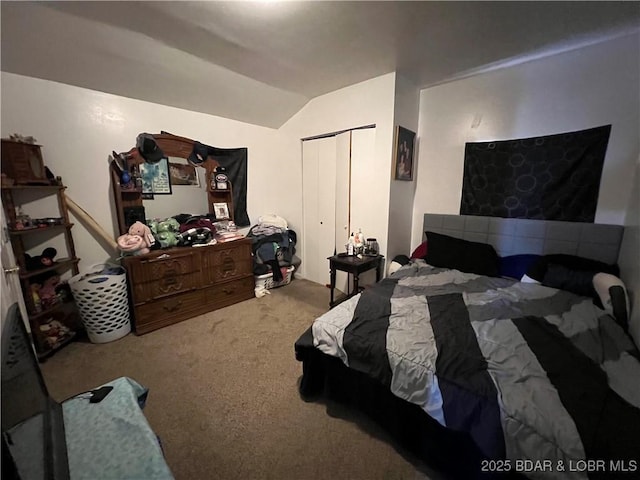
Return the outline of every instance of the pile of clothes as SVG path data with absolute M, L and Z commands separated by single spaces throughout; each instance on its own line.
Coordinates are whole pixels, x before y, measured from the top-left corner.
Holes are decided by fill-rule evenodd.
M 252 241 L 252 249 L 254 256 L 254 275 L 273 274 L 273 282 L 279 282 L 283 280 L 282 267 L 294 266 L 296 269 L 302 261 L 295 255 L 295 247 L 297 240 L 296 232 L 290 229 L 285 219 L 274 214 L 260 216 L 257 224 L 251 227 L 247 235 Z

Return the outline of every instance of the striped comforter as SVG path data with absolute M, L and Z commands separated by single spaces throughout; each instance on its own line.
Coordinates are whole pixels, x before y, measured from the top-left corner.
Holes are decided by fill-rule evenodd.
M 605 461 L 608 470 L 611 460 L 636 461 L 640 470 L 640 364 L 638 352 L 630 339 L 612 318 L 596 308 L 590 299 L 543 286 L 431 267 L 420 261 L 405 266 L 373 287 L 341 304 L 315 320 L 312 329 L 315 347 L 324 353 L 340 358 L 346 365 L 380 381 L 399 397 L 420 406 L 428 414 L 446 427 L 468 432 L 488 459 L 507 459 L 511 462 L 526 460 L 551 461 L 565 469 L 564 473 L 555 468 L 527 472 L 532 478 L 586 478 L 589 468 L 569 471 L 571 465 L 582 466 L 585 459 Z

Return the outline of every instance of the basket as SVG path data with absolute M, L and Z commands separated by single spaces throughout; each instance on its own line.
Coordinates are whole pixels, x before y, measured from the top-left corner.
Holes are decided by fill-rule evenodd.
M 82 273 L 71 278 L 68 282 L 80 314 L 82 322 L 92 343 L 105 343 L 116 340 L 125 336 L 131 331 L 131 326 L 127 291 L 126 274 L 123 268 L 117 265 L 107 264 L 99 264 L 91 267 L 92 273 Z M 110 270 L 105 273 L 105 267 Z
M 266 274 L 254 276 L 255 280 L 256 288 L 270 289 L 286 285 L 290 283 L 292 278 L 293 271 L 296 269 L 294 266 L 282 267 L 281 270 L 283 274 L 283 281 L 273 282 L 273 276 L 272 271 Z

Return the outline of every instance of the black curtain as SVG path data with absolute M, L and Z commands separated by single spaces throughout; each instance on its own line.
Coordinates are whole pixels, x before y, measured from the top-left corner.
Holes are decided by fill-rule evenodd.
M 464 174 L 460 214 L 516 218 L 542 219 L 581 222 L 594 222 L 604 160 L 612 125 L 607 125 L 586 130 L 539 137 L 502 141 L 467 143 L 465 149 Z
M 227 149 L 207 146 L 208 153 L 220 166 L 224 167 L 232 186 L 232 190 L 234 214 L 234 221 L 236 225 L 242 227 L 251 225 L 247 212 L 247 165 L 248 151 L 247 147 Z
M 251 225 L 247 210 L 247 169 L 248 149 L 247 147 L 224 149 L 203 144 L 207 149 L 207 153 L 221 166 L 225 168 L 230 182 L 232 186 L 232 192 L 234 215 L 234 223 L 238 226 L 243 227 Z M 172 134 L 166 131 L 161 131 L 162 134 Z

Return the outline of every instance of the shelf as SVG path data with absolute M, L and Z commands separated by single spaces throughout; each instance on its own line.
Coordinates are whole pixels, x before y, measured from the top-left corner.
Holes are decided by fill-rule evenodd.
M 121 188 L 120 186 L 120 192 L 123 194 L 141 194 L 142 192 L 142 188 Z
M 37 227 L 21 229 L 10 229 L 8 233 L 12 236 L 19 236 L 26 235 L 38 232 L 43 232 L 55 230 L 62 230 L 67 229 L 73 227 L 74 223 L 65 223 L 67 224 L 62 224 L 50 226 L 42 227 Z
M 63 268 L 67 269 L 76 265 L 77 265 L 80 260 L 79 258 L 73 258 L 69 259 L 61 259 L 57 261 L 49 267 L 32 271 L 25 273 L 20 273 L 19 277 L 22 280 L 26 280 L 51 271 L 56 271 Z
M 37 352 L 37 356 L 39 361 L 41 361 L 47 358 L 55 352 L 68 344 L 76 337 L 77 333 L 74 331 L 70 331 L 66 336 L 61 339 L 47 350 L 41 352 Z
M 58 301 L 54 306 L 40 312 L 33 314 L 29 314 L 29 319 L 33 321 L 37 322 L 47 317 L 52 315 L 68 306 L 67 304 L 72 302 L 66 302 Z
M 33 293 L 35 284 L 41 284 L 49 276 L 66 274 L 79 275 L 79 260 L 76 255 L 72 232 L 74 224 L 70 222 L 65 195 L 66 188 L 61 182 L 51 183 L 46 177 L 39 146 L 29 146 L 24 148 L 37 149 L 37 154 L 40 165 L 34 166 L 33 162 L 25 163 L 26 158 L 23 152 L 11 150 L 3 138 L 2 158 L 4 171 L 10 177 L 24 182 L 11 185 L 1 185 L 3 209 L 8 225 L 17 226 L 24 219 L 16 213 L 24 206 L 24 214 L 28 215 L 33 203 L 40 207 L 45 205 L 50 212 L 47 216 L 41 213 L 32 219 L 31 228 L 9 229 L 8 233 L 15 258 L 20 267 L 18 274 L 24 301 L 27 311 L 38 359 L 42 360 L 73 340 L 81 329 L 77 307 L 73 302 L 58 301 L 54 304 L 44 302 L 47 307 L 44 311 L 38 311 L 41 307 Z M 25 244 L 30 244 L 55 236 L 64 236 L 65 248 L 57 260 L 48 267 L 35 262 L 36 270 L 26 270 L 27 260 Z M 42 330 L 43 325 L 56 321 L 67 328 L 63 330 Z M 5 171 L 5 167 L 12 169 L 12 176 Z M 47 218 L 53 222 L 48 224 Z
M 54 193 L 58 190 L 64 190 L 66 187 L 62 185 L 46 185 L 20 185 L 2 186 L 1 189 L 4 190 L 20 191 L 24 190 L 39 191 L 48 191 Z

